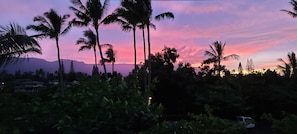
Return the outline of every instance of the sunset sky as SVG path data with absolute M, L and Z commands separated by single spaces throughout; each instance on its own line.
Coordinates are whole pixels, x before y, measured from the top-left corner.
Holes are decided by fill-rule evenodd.
M 226 42 L 225 55 L 232 54 L 239 54 L 240 60 L 231 60 L 223 63 L 230 71 L 237 68 L 240 61 L 245 69 L 247 59 L 252 59 L 256 68 L 260 69 L 265 68 L 274 68 L 281 63 L 276 60 L 279 58 L 287 59 L 288 52 L 297 52 L 297 20 L 285 13 L 280 11 L 282 9 L 292 10 L 289 0 L 153 0 L 153 15 L 168 11 L 174 12 L 175 20 L 152 21 L 158 28 L 155 30 L 151 30 L 151 41 L 153 53 L 160 51 L 164 46 L 177 48 L 180 57 L 178 62 L 189 62 L 195 67 L 199 66 L 205 57 L 204 53 L 214 41 L 219 41 Z M 72 5 L 69 0 L 4 0 L 0 6 L 0 25 L 6 25 L 13 21 L 24 27 L 30 24 L 37 24 L 33 22 L 34 16 L 40 15 L 52 8 L 56 10 L 59 14 L 71 14 L 72 18 L 74 16 L 69 8 Z M 116 64 L 123 64 L 133 64 L 133 36 L 132 32 L 123 32 L 117 24 L 106 25 L 100 26 L 100 39 L 101 43 L 112 43 L 116 52 Z M 94 63 L 93 51 L 78 52 L 79 46 L 74 44 L 78 38 L 83 37 L 82 32 L 85 28 L 73 28 L 68 34 L 60 38 L 61 56 L 62 59 L 71 59 L 91 64 Z M 57 60 L 57 54 L 54 40 L 44 39 L 39 41 L 41 45 L 43 54 L 41 55 L 31 55 L 31 57 L 41 58 L 50 61 Z M 143 62 L 143 47 L 141 31 L 137 30 L 137 62 Z M 108 13 L 110 13 L 120 4 L 120 0 L 111 0 Z M 28 35 L 33 35 L 34 31 L 28 31 Z M 82 0 L 84 4 L 86 0 Z

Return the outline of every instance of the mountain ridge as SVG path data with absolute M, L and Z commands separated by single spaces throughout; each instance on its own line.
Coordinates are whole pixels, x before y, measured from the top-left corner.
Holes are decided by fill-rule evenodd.
M 33 72 L 38 69 L 42 69 L 47 72 L 52 73 L 53 73 L 58 70 L 58 61 L 46 61 L 45 59 L 33 58 L 22 58 L 19 60 L 20 62 L 10 64 L 3 66 L 0 67 L 1 72 L 5 70 L 9 73 L 11 74 L 15 74 L 15 72 L 19 70 L 21 73 L 30 71 Z M 77 61 L 68 59 L 61 59 L 62 63 L 63 62 L 65 73 L 67 73 L 70 71 L 70 67 L 71 61 L 73 61 L 74 71 L 77 72 L 82 72 L 91 75 L 93 66 L 93 64 L 87 64 L 81 61 Z M 116 64 L 114 65 L 115 71 L 120 73 L 124 76 L 126 76 L 131 72 L 133 68 L 133 64 Z M 107 72 L 111 72 L 112 65 L 110 64 L 106 64 Z M 98 68 L 99 68 L 99 72 L 103 72 L 103 66 L 99 65 Z

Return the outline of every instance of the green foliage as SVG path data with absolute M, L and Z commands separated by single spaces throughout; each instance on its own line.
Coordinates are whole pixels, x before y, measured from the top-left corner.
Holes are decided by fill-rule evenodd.
M 189 119 L 187 120 L 183 120 L 176 122 L 163 122 L 158 124 L 152 128 L 150 129 L 149 133 L 168 134 L 168 133 L 181 134 L 240 134 L 245 133 L 246 129 L 241 125 L 236 123 L 213 116 L 209 116 L 201 114 L 199 115 L 189 114 Z
M 297 115 L 295 114 L 285 114 L 283 118 L 279 119 L 275 119 L 271 114 L 265 114 L 264 113 L 263 118 L 271 122 L 272 124 L 272 128 L 275 133 L 276 134 L 296 134 L 297 132 L 296 126 L 297 122 Z
M 96 81 L 90 81 L 77 86 L 75 86 L 65 91 L 65 94 L 63 98 L 59 93 L 54 93 L 49 95 L 51 98 L 47 100 L 38 97 L 33 99 L 31 103 L 27 105 L 31 108 L 30 114 L 20 120 L 23 124 L 22 131 L 32 131 L 35 133 L 44 133 L 45 130 L 50 133 L 56 132 L 61 133 L 72 133 L 70 134 L 81 133 L 136 133 L 147 129 L 158 121 L 159 113 L 155 111 L 156 107 L 147 105 L 148 94 L 140 92 L 135 89 L 128 89 L 126 84 L 123 82 L 116 84 L 108 84 Z
M 199 94 L 197 94 L 195 104 L 199 107 L 205 107 L 205 104 L 207 104 L 207 106 L 213 109 L 213 114 L 223 116 L 233 116 L 239 114 L 243 109 L 244 104 L 244 100 L 241 94 L 235 90 L 229 87 L 224 85 L 216 86 L 209 86 L 205 87 L 205 90 L 199 92 Z
M 3 134 L 18 134 L 17 132 L 19 131 L 18 126 L 20 125 L 18 121 L 19 120 L 23 118 L 23 115 L 27 114 L 28 109 L 26 109 L 26 104 L 18 99 L 14 99 L 18 97 L 16 94 L 5 93 L 1 93 L 3 94 L 0 94 L 0 119 L 1 117 L 0 124 L 0 133 Z

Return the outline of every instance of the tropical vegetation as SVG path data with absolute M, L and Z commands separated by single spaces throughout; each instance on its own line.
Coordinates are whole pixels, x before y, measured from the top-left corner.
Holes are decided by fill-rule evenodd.
M 226 44 L 221 44 L 223 43 L 219 41 L 215 41 L 213 44 L 213 46 L 210 45 L 211 51 L 205 51 L 205 55 L 210 57 L 202 62 L 204 63 L 202 64 L 208 64 L 212 63 L 214 64 L 213 67 L 215 73 L 219 76 L 221 75 L 221 71 L 225 68 L 221 64 L 222 61 L 225 61 L 232 58 L 233 59 L 238 59 L 239 57 L 238 55 L 234 54 L 233 54 L 226 56 L 224 54 L 224 49 Z
M 57 49 L 59 65 L 58 72 L 51 73 L 39 68 L 34 72 L 25 72 L 17 71 L 13 75 L 4 70 L 0 72 L 0 133 L 9 134 L 36 133 L 78 134 L 107 133 L 115 134 L 120 133 L 128 133 L 149 134 L 153 133 L 206 134 L 237 134 L 251 132 L 244 125 L 234 121 L 233 117 L 240 115 L 252 116 L 256 121 L 256 129 L 258 123 L 270 129 L 277 134 L 284 134 L 297 133 L 295 127 L 297 119 L 297 97 L 296 56 L 294 52 L 287 53 L 288 60 L 276 59 L 283 64 L 278 66 L 283 75 L 274 70 L 266 69 L 262 71 L 252 71 L 247 74 L 243 73 L 242 63 L 239 63 L 238 72 L 228 70 L 221 61 L 232 59 L 238 59 L 239 55 L 235 54 L 225 55 L 226 44 L 216 40 L 205 53 L 206 58 L 197 70 L 188 63 L 178 63 L 180 55 L 177 49 L 165 46 L 159 53 L 151 53 L 150 34 L 150 28 L 155 28 L 152 15 L 153 9 L 150 0 L 123 0 L 118 8 L 111 14 L 104 18 L 110 0 L 105 0 L 102 5 L 100 0 L 86 0 L 85 5 L 79 0 L 71 0 L 72 5 L 70 9 L 75 13 L 75 18 L 68 23 L 69 14 L 61 15 L 52 9 L 40 16 L 34 17 L 34 21 L 40 22 L 36 25 L 30 25 L 26 27 L 39 33 L 31 37 L 27 35 L 24 28 L 16 24 L 0 27 L 0 65 L 8 64 L 31 52 L 41 54 L 41 48 L 35 38 L 46 38 L 55 39 Z M 99 43 L 99 25 L 104 24 L 119 23 L 123 30 L 133 30 L 134 62 L 134 71 L 127 76 L 123 76 L 114 69 L 115 56 L 114 45 Z M 79 51 L 93 49 L 95 62 L 92 75 L 80 72 L 76 72 L 74 63 L 72 60 L 69 72 L 65 72 L 64 65 L 60 58 L 59 40 L 61 36 L 67 33 L 72 26 L 86 27 L 91 24 L 96 33 L 89 29 L 83 32 L 84 38 L 77 39 L 77 44 L 81 44 Z M 146 42 L 144 30 L 147 29 L 148 56 L 144 53 L 144 64 L 136 65 L 136 36 L 136 28 L 141 28 L 145 47 Z M 26 80 L 37 81 L 45 85 L 32 92 L 25 92 L 19 89 L 25 87 L 19 83 Z M 98 46 L 101 59 L 100 63 L 104 66 L 104 73 L 98 72 L 96 51 Z M 154 19 L 174 18 L 173 12 L 165 12 L 154 17 Z M 112 72 L 108 73 L 105 66 L 107 62 L 112 62 Z M 54 81 L 59 79 L 62 87 L 62 94 L 58 92 L 60 88 Z M 295 8 L 294 11 L 282 10 L 295 17 Z M 296 8 L 297 2 L 292 0 L 291 3 Z M 104 54 L 102 47 L 108 47 Z
M 110 0 L 105 0 L 102 5 L 101 0 L 87 0 L 85 4 L 85 5 L 80 1 L 82 0 L 70 0 L 72 3 L 74 5 L 69 7 L 74 13 L 76 17 L 72 20 L 72 24 L 75 26 L 82 27 L 86 27 L 91 24 L 95 30 L 96 34 L 96 39 L 97 45 L 99 49 L 101 59 L 104 70 L 105 79 L 107 79 L 107 75 L 106 68 L 103 55 L 102 49 L 100 44 L 99 35 L 99 26 L 102 22 L 104 16 L 107 11 Z
M 0 26 L 0 66 L 2 66 L 8 64 L 12 62 L 17 61 L 18 58 L 15 57 L 22 57 L 26 56 L 31 53 L 42 54 L 40 45 L 39 44 L 33 37 L 26 34 L 26 29 L 21 26 L 15 23 L 11 23 L 8 25 L 4 26 Z
M 87 30 L 83 32 L 85 34 L 83 34 L 85 38 L 79 38 L 76 43 L 77 44 L 84 44 L 79 48 L 79 52 L 80 51 L 86 50 L 93 49 L 94 53 L 94 57 L 95 63 L 94 65 L 97 69 L 97 64 L 98 66 L 97 62 L 96 47 L 96 36 L 93 31 L 89 29 L 90 30 Z
M 61 15 L 58 14 L 55 10 L 51 9 L 50 10 L 50 11 L 44 13 L 43 16 L 38 16 L 34 17 L 34 21 L 40 23 L 36 25 L 31 25 L 27 26 L 27 29 L 31 29 L 37 32 L 38 32 L 38 34 L 34 36 L 41 38 L 47 38 L 54 39 L 56 43 L 57 53 L 58 60 L 59 66 L 60 83 L 61 85 L 62 94 L 64 94 L 63 81 L 62 62 L 61 63 L 60 51 L 59 40 L 61 36 L 66 34 L 70 29 L 71 28 L 71 24 L 67 23 L 67 19 L 71 16 L 69 14 Z

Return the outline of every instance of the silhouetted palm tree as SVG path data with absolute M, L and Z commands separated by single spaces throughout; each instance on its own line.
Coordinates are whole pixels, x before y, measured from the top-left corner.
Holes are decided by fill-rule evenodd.
M 287 13 L 294 18 L 297 17 L 297 1 L 295 0 L 291 0 L 289 3 L 292 5 L 293 9 L 293 11 L 291 11 L 283 9 L 280 11 L 283 11 Z
M 231 58 L 232 59 L 238 59 L 239 57 L 239 56 L 235 54 L 227 55 L 229 56 L 224 56 L 224 48 L 226 44 L 222 44 L 222 42 L 216 41 L 211 45 L 210 44 L 211 51 L 205 51 L 205 56 L 209 56 L 209 58 L 203 61 L 203 64 L 207 64 L 214 63 L 214 69 L 219 73 L 216 75 L 220 76 L 220 73 L 222 69 L 221 62 L 222 61 L 224 60 L 225 61 Z
M 114 51 L 112 46 L 110 46 L 105 53 L 107 58 L 107 60 L 106 58 L 107 62 L 111 62 L 112 64 L 112 75 L 114 73 L 114 69 L 115 55 Z
M 63 83 L 62 63 L 61 62 L 60 56 L 59 39 L 61 35 L 65 35 L 70 29 L 71 25 L 66 23 L 67 19 L 71 16 L 68 14 L 67 14 L 60 16 L 55 10 L 51 9 L 50 10 L 50 11 L 44 13 L 43 16 L 37 16 L 32 19 L 36 22 L 40 22 L 39 23 L 38 25 L 30 25 L 26 28 L 29 29 L 31 29 L 39 33 L 40 34 L 36 35 L 37 37 L 44 38 L 48 37 L 51 39 L 55 39 L 56 43 L 57 52 L 59 65 L 59 71 L 62 94 L 64 94 Z M 63 27 L 63 26 L 65 26 L 64 30 Z
M 279 70 L 280 68 L 282 72 L 283 72 L 284 76 L 289 78 L 290 76 L 291 78 L 291 69 L 290 65 L 286 63 L 283 59 L 282 60 L 281 58 L 277 60 L 280 61 L 284 63 L 285 65 L 286 66 L 278 65 Z
M 105 61 L 102 59 L 104 59 L 102 51 L 100 44 L 99 35 L 99 24 L 102 22 L 98 22 L 104 19 L 103 18 L 103 17 L 107 10 L 108 5 L 110 1 L 111 0 L 105 0 L 103 4 L 101 4 L 100 0 L 87 0 L 86 4 L 85 5 L 80 1 L 82 0 L 70 0 L 74 6 L 70 6 L 70 8 L 74 13 L 76 16 L 76 17 L 72 22 L 74 26 L 87 26 L 91 23 L 94 28 L 96 32 L 96 36 L 97 44 L 99 49 L 101 60 L 102 61 Z M 104 70 L 105 77 L 107 80 L 107 75 L 105 63 L 103 62 L 102 63 Z
M 282 62 L 286 65 L 284 66 L 278 65 L 278 69 L 279 67 L 283 72 L 286 77 L 290 77 L 295 76 L 297 75 L 296 72 L 297 74 L 297 64 L 296 57 L 294 52 L 292 52 L 287 54 L 289 63 L 285 62 L 284 60 L 280 58 L 280 59 L 277 60 L 281 62 Z
M 38 43 L 32 36 L 28 36 L 26 33 L 25 29 L 19 25 L 14 23 L 10 23 L 9 25 L 4 26 L 0 26 L 0 66 L 8 64 L 14 61 L 18 61 L 18 57 L 23 56 L 27 56 L 28 53 L 33 53 L 42 54 L 41 49 L 41 48 Z
M 85 38 L 80 38 L 78 39 L 76 44 L 84 44 L 80 47 L 79 51 L 88 50 L 93 49 L 94 52 L 95 66 L 97 69 L 97 62 L 96 47 L 96 36 L 93 31 L 89 29 L 89 30 L 84 31 L 84 37 L 87 37 Z
M 143 23 L 146 27 L 147 31 L 148 49 L 148 56 L 149 68 L 148 81 L 149 86 L 151 82 L 151 51 L 150 34 L 150 28 L 152 25 L 151 20 L 152 22 L 152 16 L 153 8 L 152 10 L 151 0 L 140 0 L 142 3 L 142 9 L 143 9 L 141 13 L 143 16 L 142 21 Z M 165 12 L 160 14 L 154 17 L 158 21 L 166 18 L 169 19 L 174 19 L 174 14 L 171 12 Z
M 123 31 L 128 31 L 128 32 L 132 30 L 133 31 L 134 55 L 134 69 L 138 68 L 137 67 L 136 58 L 137 60 L 136 45 L 136 28 L 141 22 L 141 20 L 142 14 L 140 14 L 142 9 L 141 4 L 139 0 L 122 0 L 121 3 L 120 7 L 117 8 L 111 15 L 107 16 L 105 20 L 103 21 L 105 25 L 106 24 L 113 23 L 115 22 L 121 25 Z

